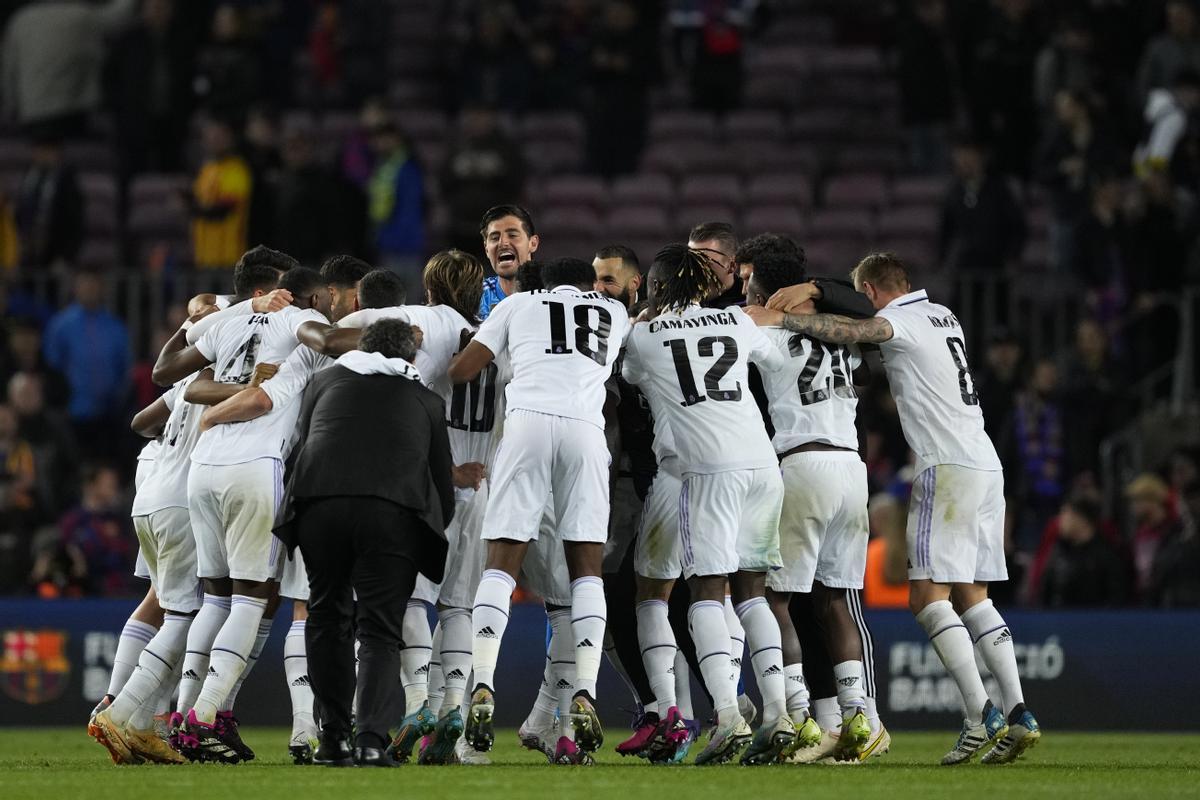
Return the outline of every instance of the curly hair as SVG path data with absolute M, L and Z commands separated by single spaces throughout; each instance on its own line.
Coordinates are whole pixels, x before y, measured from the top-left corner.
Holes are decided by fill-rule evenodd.
M 423 272 L 423 284 L 433 304 L 445 305 L 457 311 L 468 321 L 477 321 L 484 276 L 484 270 L 479 260 L 467 253 L 456 249 L 451 249 L 436 253 L 427 262 Z
M 720 290 L 720 281 L 704 254 L 690 249 L 684 244 L 675 243 L 665 246 L 656 253 L 651 271 L 658 279 L 653 296 L 656 315 L 671 310 L 680 311 L 690 305 L 698 303 Z
M 364 352 L 378 352 L 386 358 L 400 358 L 410 362 L 414 359 L 417 349 L 415 336 L 411 325 L 399 319 L 381 319 L 366 327 L 361 334 L 358 349 Z

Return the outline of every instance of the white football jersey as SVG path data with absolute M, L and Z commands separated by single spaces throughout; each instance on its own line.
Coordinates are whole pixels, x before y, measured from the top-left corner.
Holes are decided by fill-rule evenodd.
M 855 424 L 857 397 L 853 387 L 852 373 L 861 363 L 861 358 L 851 346 L 829 344 L 779 327 L 764 327 L 763 331 L 786 360 L 779 371 L 761 373 L 775 435 L 772 441 L 776 453 L 783 453 L 803 444 L 817 443 L 857 450 L 858 442 Z
M 235 304 L 231 304 L 231 296 L 218 296 L 216 304 L 219 310 L 207 315 L 196 322 L 186 331 L 186 340 L 189 345 L 197 343 L 209 330 L 235 316 L 247 316 L 255 313 L 252 307 L 252 300 L 248 299 Z M 224 297 L 224 304 L 221 303 Z
M 749 386 L 749 363 L 754 362 L 764 373 L 780 369 L 785 359 L 767 337 L 740 308 L 706 309 L 694 304 L 681 313 L 669 312 L 636 326 L 628 341 L 623 368 L 624 380 L 638 386 L 650 402 L 655 421 L 656 439 L 663 425 L 667 428 L 683 474 L 701 474 L 779 466 Z
M 158 438 L 149 440 L 139 453 L 137 457 L 137 461 L 142 462 L 154 462 L 162 445 Z M 168 394 L 171 392 L 168 389 Z
M 513 377 L 506 390 L 507 410 L 519 409 L 580 420 L 604 427 L 603 408 L 606 396 L 605 384 L 629 333 L 630 325 L 626 306 L 601 293 L 581 291 L 575 287 L 561 286 L 549 291 L 537 291 L 512 295 L 495 307 L 474 338 L 497 356 L 507 352 L 512 365 Z
M 283 364 L 298 346 L 296 331 L 303 324 L 312 321 L 329 323 L 319 311 L 289 306 L 277 312 L 230 318 L 206 333 L 196 345 L 197 349 L 214 363 L 215 377 L 220 382 L 246 384 L 252 378 L 255 365 L 260 363 Z M 201 435 L 192 457 L 194 463 L 213 465 L 239 464 L 259 458 L 283 458 L 292 440 L 295 416 L 289 426 L 282 421 L 283 416 L 272 413 L 256 420 L 213 427 Z
M 880 345 L 883 362 L 907 442 L 916 454 L 918 473 L 933 465 L 950 464 L 991 471 L 1002 468 L 993 444 L 986 434 L 976 387 L 968 366 L 963 331 L 955 315 L 947 307 L 929 302 L 925 290 L 902 295 L 876 314 L 891 324 L 894 336 Z
M 185 392 L 195 378 L 195 373 L 173 385 L 162 397 L 171 412 L 164 427 L 155 467 L 136 493 L 131 511 L 132 516 L 143 516 L 171 507 L 188 508 L 187 482 L 191 463 L 190 457 L 200 434 L 199 420 L 206 407 L 184 401 Z

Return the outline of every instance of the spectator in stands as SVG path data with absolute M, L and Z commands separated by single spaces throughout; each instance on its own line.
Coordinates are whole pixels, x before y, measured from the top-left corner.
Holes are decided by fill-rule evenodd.
M 0 46 L 0 100 L 3 104 L 0 119 L 15 121 L 30 135 L 60 138 L 81 135 L 88 129 L 88 117 L 100 108 L 103 42 L 129 20 L 136 7 L 137 0 L 111 0 L 101 3 L 74 1 L 32 3 L 17 11 L 10 19 Z
M 1127 253 L 1129 244 L 1129 232 L 1123 207 L 1125 198 L 1124 183 L 1118 175 L 1110 172 L 1097 175 L 1091 185 L 1089 207 L 1075 227 L 1074 240 L 1070 250 L 1071 255 L 1070 270 L 1083 285 L 1087 307 L 1096 318 L 1106 324 L 1115 319 L 1126 304 Z
M 1059 92 L 1066 91 L 1082 96 L 1088 104 L 1110 112 L 1106 98 L 1108 76 L 1103 74 L 1095 54 L 1095 37 L 1086 16 L 1072 12 L 1061 20 L 1053 36 L 1039 52 L 1035 65 L 1034 99 L 1043 117 L 1055 115 Z
M 20 434 L 15 413 L 9 406 L 0 405 L 0 594 L 13 590 L 22 583 L 29 567 L 29 553 L 31 540 L 36 521 L 37 503 L 36 496 L 37 486 L 36 463 L 33 449 Z
M 1132 543 L 1133 559 L 1138 590 L 1145 597 L 1151 593 L 1154 565 L 1160 548 L 1163 542 L 1178 534 L 1182 524 L 1178 514 L 1171 508 L 1169 489 L 1165 481 L 1154 473 L 1142 473 L 1126 486 L 1124 494 L 1130 505 L 1131 514 L 1136 525 Z
M 18 267 L 20 249 L 19 236 L 16 223 L 15 209 L 7 191 L 5 187 L 0 186 L 0 273 L 7 273 Z
M 590 101 L 588 105 L 588 162 L 591 169 L 606 178 L 635 171 L 644 141 L 648 110 L 646 73 L 647 65 L 634 34 L 638 20 L 638 11 L 629 0 L 609 0 L 605 3 L 600 25 L 589 45 L 589 77 Z
M 1200 483 L 1192 482 L 1183 487 L 1181 495 L 1182 524 L 1167 533 L 1160 544 L 1152 567 L 1147 596 L 1148 603 L 1160 607 L 1171 608 L 1200 607 Z
M 864 599 L 867 606 L 873 608 L 897 608 L 904 609 L 908 607 L 907 550 L 905 536 L 905 509 L 891 494 L 880 493 L 871 497 L 868 508 L 871 536 L 868 546 L 863 588 Z
M 948 153 L 947 133 L 955 115 L 954 66 L 951 45 L 946 26 L 947 13 L 945 0 L 917 0 L 914 4 L 913 13 L 902 18 L 898 39 L 898 54 L 897 77 L 900 92 L 901 118 L 905 126 L 909 147 L 909 162 L 912 168 L 921 172 L 936 172 L 945 169 Z
M 347 134 L 339 157 L 341 175 L 356 186 L 365 190 L 374 169 L 375 157 L 371 147 L 371 131 L 386 123 L 389 114 L 382 97 L 369 97 L 360 108 L 357 126 Z
M 1173 451 L 1168 460 L 1168 481 L 1172 491 L 1178 496 L 1182 495 L 1184 488 L 1200 481 L 1200 451 L 1194 448 L 1182 447 Z
M 205 159 L 193 184 L 190 200 L 193 248 L 195 265 L 200 268 L 228 268 L 235 264 L 247 247 L 248 216 L 252 189 L 252 177 L 246 161 L 237 153 L 234 130 L 228 121 L 218 118 L 209 118 L 202 127 L 202 140 Z
M 39 518 L 54 518 L 76 499 L 78 490 L 78 450 L 68 425 L 62 415 L 46 407 L 41 376 L 30 373 L 17 373 L 7 383 L 8 402 L 18 417 L 20 436 L 33 448 L 37 476 L 36 489 Z
M 459 120 L 459 135 L 448 154 L 442 168 L 440 186 L 449 216 L 448 231 L 450 246 L 466 252 L 477 252 L 480 238 L 477 221 L 481 209 L 487 209 L 504 200 L 521 198 L 524 190 L 525 165 L 522 153 L 515 141 L 500 129 L 496 113 L 489 108 L 474 106 L 462 110 Z
M 240 151 L 250 171 L 251 191 L 247 225 L 247 242 L 258 242 L 273 241 L 275 236 L 275 210 L 276 194 L 282 168 L 280 119 L 278 112 L 264 104 L 248 109 L 242 144 Z
M 285 132 L 282 153 L 284 166 L 275 189 L 274 208 L 273 240 L 279 248 L 306 264 L 321 264 L 328 256 L 341 253 L 354 254 L 363 252 L 366 223 L 365 199 L 362 192 L 324 167 L 317 159 L 311 129 L 297 125 Z
M 692 6 L 700 25 L 691 67 L 692 107 L 721 113 L 737 108 L 740 104 L 744 80 L 743 56 L 745 31 L 752 23 L 753 3 L 732 0 L 718 3 L 682 3 L 677 5 Z
M 27 267 L 59 267 L 73 264 L 84 241 L 84 199 L 74 168 L 64 162 L 62 141 L 52 138 L 44 138 L 33 142 L 31 165 L 20 182 L 15 203 L 15 216 L 20 242 L 20 261 Z
M 1187 69 L 1177 73 L 1168 87 L 1152 89 L 1147 96 L 1142 114 L 1146 133 L 1135 150 L 1133 162 L 1136 171 L 1140 176 L 1155 170 L 1177 174 L 1182 166 L 1174 163 L 1181 143 L 1188 132 L 1190 116 L 1200 108 L 1200 72 Z
M 1120 154 L 1108 131 L 1109 126 L 1096 124 L 1086 96 L 1081 92 L 1061 88 L 1054 98 L 1054 124 L 1048 129 L 1039 146 L 1035 160 L 1034 177 L 1048 190 L 1052 214 L 1050 232 L 1053 264 L 1064 270 L 1071 265 L 1076 226 L 1086 213 L 1089 200 L 1089 188 L 1098 174 L 1120 162 Z
M 80 595 L 123 596 L 129 593 L 133 581 L 131 574 L 137 550 L 136 539 L 132 532 L 129 517 L 120 511 L 121 489 L 117 471 L 109 466 L 91 463 L 84 465 L 82 498 L 79 505 L 59 519 L 59 540 L 38 554 L 31 579 L 41 596 Z
M 1002 435 L 1011 419 L 1024 374 L 1021 370 L 1023 357 L 1021 343 L 1007 327 L 999 327 L 991 332 L 982 368 L 974 371 L 977 392 L 983 412 L 987 434 L 995 441 Z
M 1107 435 L 1118 429 L 1124 416 L 1124 405 L 1121 394 L 1128 382 L 1128 375 L 1123 363 L 1112 356 L 1108 338 L 1100 324 L 1094 319 L 1084 319 L 1077 325 L 1073 348 L 1060 359 L 1059 371 L 1064 407 L 1071 410 L 1065 418 L 1068 472 L 1073 477 L 1088 473 L 1099 475 L 1099 445 Z
M 413 298 L 419 298 L 421 259 L 425 251 L 423 180 L 422 171 L 409 142 L 393 121 L 387 120 L 372 130 L 371 142 L 377 161 L 368 186 L 369 215 L 374 231 L 374 242 L 382 265 L 401 275 Z
M 217 7 L 213 16 L 211 41 L 198 53 L 194 85 L 200 105 L 211 114 L 236 119 L 260 98 L 262 78 L 259 59 L 252 43 L 245 33 L 241 10 L 233 3 L 223 3 Z
M 125 426 L 131 356 L 128 334 L 123 323 L 102 306 L 102 283 L 99 274 L 81 269 L 74 278 L 74 302 L 53 316 L 47 326 L 44 348 L 47 363 L 67 377 L 71 390 L 68 412 L 77 440 L 91 454 L 109 456 L 115 454 Z
M 1016 499 L 1022 514 L 1017 526 L 1017 544 L 1021 550 L 1033 550 L 1048 519 L 1057 512 L 1067 487 L 1065 433 L 1064 429 L 1065 411 L 1058 392 L 1058 371 L 1053 361 L 1043 358 L 1035 364 L 1027 386 L 1017 397 L 1002 449 L 1007 463 L 1007 492 Z
M 64 375 L 47 363 L 42 346 L 42 333 L 37 321 L 26 317 L 12 316 L 8 329 L 8 357 L 4 359 L 4 371 L 0 373 L 0 384 L 7 386 L 12 377 L 19 373 L 34 375 L 40 378 L 45 402 L 54 410 L 65 410 L 70 397 L 70 387 Z
M 527 107 L 532 84 L 532 68 L 521 37 L 524 32 L 523 21 L 511 6 L 499 3 L 479 5 L 475 21 L 474 34 L 462 58 L 457 95 L 464 102 L 520 111 Z
M 1138 71 L 1138 95 L 1143 100 L 1148 99 L 1154 90 L 1172 86 L 1179 74 L 1190 71 L 1195 72 L 1200 71 L 1200 29 L 1194 0 L 1168 0 L 1165 9 L 1165 31 L 1153 39 L 1145 49 Z
M 1059 537 L 1042 576 L 1039 594 L 1042 605 L 1053 608 L 1120 606 L 1125 603 L 1129 594 L 1126 571 L 1115 548 L 1100 534 L 1101 512 L 1099 504 L 1085 497 L 1073 496 L 1063 504 L 1059 517 Z
M 939 238 L 939 259 L 942 264 L 961 271 L 996 272 L 1016 265 L 1024 248 L 1026 227 L 1022 211 L 1012 190 L 1004 178 L 990 169 L 988 157 L 981 143 L 969 137 L 962 137 L 956 142 L 952 153 L 954 176 L 942 205 Z

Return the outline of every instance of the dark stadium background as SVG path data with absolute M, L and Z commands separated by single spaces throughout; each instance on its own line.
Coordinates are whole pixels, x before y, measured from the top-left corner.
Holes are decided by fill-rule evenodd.
M 656 249 L 703 220 L 731 220 L 743 237 L 770 230 L 795 237 L 807 251 L 812 274 L 842 277 L 865 252 L 893 249 L 916 267 L 918 284 L 955 309 L 964 326 L 990 432 L 1007 465 L 1010 582 L 996 591 L 1022 641 L 1031 703 L 1075 708 L 1077 726 L 1146 724 L 1135 711 L 1159 675 L 1187 674 L 1200 597 L 1200 439 L 1195 338 L 1200 256 L 1200 21 L 1196 3 L 1125 0 L 646 0 L 314 0 L 19 2 L 0 2 L 0 595 L 2 723 L 71 722 L 97 693 L 87 676 L 112 656 L 106 641 L 145 587 L 129 575 L 136 547 L 127 516 L 137 439 L 127 431 L 130 416 L 157 396 L 148 369 L 196 291 L 229 291 L 231 254 L 262 241 L 316 267 L 327 254 L 350 251 L 412 279 L 429 253 L 454 245 L 482 255 L 476 221 L 494 203 L 518 199 L 534 212 L 544 255 L 589 257 L 601 244 L 628 243 L 647 265 Z M 886 591 L 866 594 L 869 608 L 898 603 L 887 556 L 901 541 L 912 468 L 886 388 L 862 398 L 862 449 L 872 477 L 872 566 Z M 908 679 L 883 714 L 907 724 L 941 724 L 936 686 L 919 629 L 901 612 L 874 612 L 881 688 Z M 250 717 L 278 713 L 284 690 L 279 674 L 260 668 Z M 1163 158 L 1141 150 L 1167 111 L 1186 121 Z M 45 630 L 34 671 L 8 633 Z M 1088 710 L 1090 698 L 1123 694 L 1129 715 Z M 541 670 L 534 647 L 507 668 L 513 678 Z M 1196 719 L 1200 696 L 1185 687 L 1174 720 Z M 532 605 L 510 638 L 540 627 Z M 206 186 L 217 179 L 229 190 L 216 202 Z

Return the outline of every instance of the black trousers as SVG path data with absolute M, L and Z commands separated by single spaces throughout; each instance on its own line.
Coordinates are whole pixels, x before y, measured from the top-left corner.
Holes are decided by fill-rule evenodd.
M 313 500 L 297 508 L 297 535 L 310 583 L 309 615 L 305 631 L 309 670 L 317 714 L 328 737 L 349 737 L 353 701 L 357 690 L 357 746 L 384 747 L 393 718 L 402 646 L 402 622 L 418 571 L 412 558 L 412 544 L 422 523 L 405 508 L 381 499 L 360 497 L 336 497 Z M 358 672 L 356 681 L 354 644 L 355 634 L 360 643 Z

